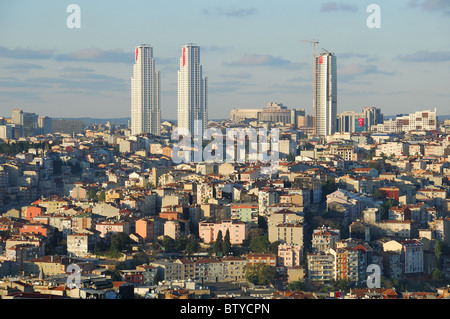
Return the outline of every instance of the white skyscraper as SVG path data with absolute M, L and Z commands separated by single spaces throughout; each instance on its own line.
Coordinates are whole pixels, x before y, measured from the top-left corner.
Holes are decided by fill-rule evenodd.
M 207 108 L 207 78 L 202 76 L 202 67 L 200 64 L 200 47 L 193 44 L 188 44 L 182 47 L 182 55 L 180 59 L 180 67 L 178 71 L 178 128 L 188 129 L 193 136 L 198 131 L 194 131 L 196 121 L 202 121 L 202 130 L 205 131 L 207 126 L 208 117 Z
M 133 135 L 143 133 L 150 133 L 159 136 L 161 131 L 160 98 L 160 72 L 155 72 L 155 62 L 153 58 L 153 48 L 147 45 L 141 45 L 136 47 L 135 52 L 135 62 L 133 68 L 133 76 L 131 79 L 131 131 Z
M 337 79 L 336 56 L 332 53 L 324 51 L 318 56 L 316 56 L 315 61 L 316 83 L 314 83 L 315 87 L 314 114 L 314 122 L 315 134 L 321 136 L 333 135 L 336 131 L 337 105 Z

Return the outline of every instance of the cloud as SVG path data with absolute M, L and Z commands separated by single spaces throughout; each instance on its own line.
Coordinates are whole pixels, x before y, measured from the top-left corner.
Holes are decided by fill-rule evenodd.
M 66 72 L 94 72 L 94 69 L 82 67 L 75 67 L 67 66 L 62 69 L 59 71 Z
M 379 70 L 377 66 L 372 64 L 348 64 L 338 68 L 337 74 L 339 82 L 348 82 L 354 80 L 358 77 L 372 74 L 395 75 L 395 72 L 390 72 Z
M 6 102 L 7 104 L 11 103 L 11 99 L 16 99 L 30 101 L 33 103 L 42 103 L 47 102 L 41 97 L 39 92 L 14 91 L 8 91 L 6 92 L 0 92 L 0 101 Z
M 338 53 L 337 55 L 339 59 L 354 59 L 352 60 L 359 59 L 366 59 L 364 60 L 368 63 L 372 63 L 375 62 L 379 60 L 379 57 L 369 55 L 369 54 L 356 53 L 352 52 L 341 52 L 343 53 Z
M 34 69 L 44 69 L 44 67 L 40 65 L 36 64 L 28 63 L 12 63 L 14 64 L 10 64 L 3 67 L 5 69 L 14 72 L 27 73 L 30 71 Z
M 35 78 L 31 80 L 41 83 L 52 85 L 59 88 L 77 89 L 87 91 L 109 91 L 114 92 L 121 91 L 125 91 L 129 89 L 129 83 L 121 78 L 107 75 L 88 72 L 67 72 L 69 73 L 64 73 L 59 77 Z
M 322 12 L 330 12 L 343 11 L 347 11 L 356 12 L 358 9 L 356 5 L 344 3 L 343 2 L 337 3 L 339 2 L 328 2 L 322 4 L 321 9 Z
M 25 81 L 21 80 L 16 77 L 0 77 L 0 87 L 3 88 L 38 88 L 45 87 L 47 86 L 41 83 L 29 83 Z M 3 95 L 4 93 L 5 92 L 0 93 Z
M 302 76 L 295 77 L 288 80 L 288 82 L 294 82 L 298 83 L 305 82 L 313 82 L 313 76 L 312 73 L 310 77 Z
M 275 57 L 271 55 L 265 54 L 247 54 L 238 60 L 227 64 L 230 66 L 268 66 L 272 67 L 291 68 L 298 68 L 304 65 L 300 63 L 293 63 L 289 60 L 278 57 Z
M 233 6 L 234 7 L 223 8 L 225 7 L 217 7 L 210 9 L 206 8 L 203 10 L 204 14 L 209 15 L 217 15 L 229 17 L 236 17 L 240 18 L 245 17 L 256 14 L 257 10 L 254 8 L 241 8 Z
M 0 46 L 0 57 L 19 59 L 48 59 L 52 57 L 54 53 L 53 54 L 53 50 L 39 50 L 28 48 L 20 48 L 10 49 L 6 47 Z
M 247 72 L 240 72 L 236 74 L 221 74 L 220 76 L 224 78 L 228 78 L 243 79 L 248 79 L 252 78 L 252 74 L 251 74 Z
M 227 52 L 231 50 L 233 48 L 230 46 L 219 46 L 214 45 L 210 46 L 202 46 L 201 49 L 203 51 L 220 52 Z
M 410 0 L 409 4 L 409 7 L 414 8 L 418 8 L 423 11 L 428 12 L 442 12 L 447 15 L 450 15 L 450 1 L 448 0 L 425 0 L 421 1 L 417 0 Z
M 172 65 L 177 65 L 177 64 L 179 61 L 179 59 L 175 57 L 168 57 L 164 58 L 158 57 L 154 57 L 156 65 L 160 65 L 158 64 L 165 65 L 167 64 Z
M 19 48 L 11 49 L 6 47 L 0 46 L 0 57 L 16 59 L 25 59 L 34 60 L 53 59 L 60 62 L 94 62 L 117 63 L 128 63 L 132 64 L 134 60 L 133 51 L 131 50 L 128 52 L 121 49 L 109 49 L 105 50 L 97 48 L 86 48 L 70 53 L 66 53 L 56 54 L 56 50 L 46 50 L 26 48 Z
M 367 58 L 370 56 L 367 54 L 363 54 L 351 52 L 343 52 L 336 55 L 341 59 L 342 58 Z
M 55 56 L 55 60 L 67 62 L 68 61 L 98 62 L 111 63 L 133 63 L 133 55 L 130 50 L 130 52 L 126 52 L 120 49 L 116 49 L 104 50 L 96 48 L 85 48 L 72 53 L 66 54 L 59 54 Z
M 443 62 L 450 61 L 450 51 L 431 52 L 426 50 L 422 50 L 416 52 L 412 54 L 401 56 L 400 55 L 395 58 L 399 60 L 406 62 Z
M 63 72 L 60 76 L 36 77 L 31 77 L 23 79 L 20 79 L 16 77 L 0 77 L 0 88 L 19 89 L 34 89 L 39 90 L 43 88 L 76 90 L 83 93 L 92 92 L 102 92 L 100 91 L 112 92 L 127 91 L 129 88 L 129 82 L 117 77 L 101 74 L 91 73 L 93 72 Z M 1 91 L 1 95 L 5 94 Z

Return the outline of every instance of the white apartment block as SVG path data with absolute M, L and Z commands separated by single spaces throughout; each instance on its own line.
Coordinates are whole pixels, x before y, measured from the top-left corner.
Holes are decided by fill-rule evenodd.
M 433 111 L 429 110 L 419 111 L 412 113 L 408 115 L 402 116 L 386 121 L 382 124 L 377 124 L 376 127 L 377 132 L 393 133 L 397 133 L 413 131 L 425 131 L 436 130 L 437 126 L 436 109 Z
M 87 256 L 89 253 L 89 237 L 88 235 L 80 234 L 73 234 L 67 236 L 67 252 L 69 255 L 78 257 Z
M 408 156 L 409 154 L 409 146 L 407 143 L 399 142 L 388 142 L 383 144 L 379 144 L 376 149 L 376 156 L 380 156 L 383 154 L 386 156 L 393 156 L 397 157 Z

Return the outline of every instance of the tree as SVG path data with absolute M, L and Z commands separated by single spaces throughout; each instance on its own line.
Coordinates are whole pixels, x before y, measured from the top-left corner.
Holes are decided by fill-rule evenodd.
M 322 184 L 322 199 L 325 200 L 327 195 L 332 193 L 336 191 L 337 190 L 337 186 L 334 177 L 328 177 L 328 178 L 326 182 Z
M 268 229 L 268 226 L 266 217 L 262 216 L 258 216 L 257 222 L 258 224 L 258 228 L 262 229 L 265 233 Z
M 304 142 L 302 145 L 303 149 L 306 150 L 312 150 L 316 147 L 314 145 L 309 142 Z
M 292 291 L 302 291 L 306 289 L 306 283 L 301 281 L 295 281 L 288 284 L 287 288 Z
M 256 253 L 262 253 L 269 252 L 270 248 L 270 242 L 267 235 L 262 235 L 255 237 L 250 241 L 250 245 L 249 245 L 251 250 Z
M 230 253 L 231 249 L 231 245 L 230 236 L 229 230 L 227 229 L 223 242 L 223 248 L 222 246 L 223 251 L 223 255 L 226 256 Z
M 441 257 L 443 249 L 441 241 L 437 240 L 435 244 L 435 253 L 437 268 L 440 269 L 441 269 Z
M 216 255 L 224 253 L 223 252 L 223 237 L 222 232 L 223 231 L 219 230 L 218 234 L 213 246 L 213 250 Z
M 88 190 L 87 196 L 88 200 L 94 201 L 92 200 L 95 200 L 96 202 L 97 198 L 96 190 L 91 188 L 91 189 Z
M 99 195 L 97 199 L 99 201 L 105 201 L 106 197 L 106 195 L 105 191 L 102 191 Z
M 199 248 L 199 243 L 197 239 L 193 237 L 189 237 L 187 240 L 186 245 L 186 250 L 187 254 L 191 254 L 197 252 Z
M 432 280 L 436 282 L 441 282 L 443 279 L 443 275 L 441 271 L 442 270 L 437 269 L 434 269 L 432 273 Z
M 247 281 L 253 284 L 258 285 L 266 285 L 270 284 L 274 282 L 276 278 L 276 271 L 275 267 L 268 265 L 264 263 L 258 263 L 254 264 L 247 264 L 244 269 L 245 269 L 245 276 Z
M 173 238 L 166 236 L 165 236 L 161 244 L 164 248 L 165 252 L 173 252 L 175 249 L 175 240 Z
M 131 243 L 131 240 L 128 234 L 121 232 L 117 233 L 115 233 L 111 235 L 110 240 L 110 251 L 113 252 L 120 252 L 123 250 L 128 249 Z
M 382 199 L 384 198 L 384 194 L 378 189 L 376 189 L 375 191 L 374 189 L 373 196 L 376 199 Z
M 286 159 L 287 161 L 293 163 L 291 162 L 295 162 L 295 156 L 296 158 L 295 154 L 289 153 L 291 154 L 287 155 Z

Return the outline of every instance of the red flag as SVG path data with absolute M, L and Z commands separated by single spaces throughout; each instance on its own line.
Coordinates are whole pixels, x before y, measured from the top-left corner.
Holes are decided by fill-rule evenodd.
M 364 125 L 364 118 L 358 118 L 358 121 L 359 127 L 363 127 Z

